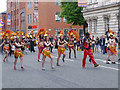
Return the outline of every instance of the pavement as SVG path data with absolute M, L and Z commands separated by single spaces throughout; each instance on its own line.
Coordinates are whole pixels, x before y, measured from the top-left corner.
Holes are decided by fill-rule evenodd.
M 50 59 L 48 58 L 46 59 L 45 66 L 46 70 L 44 71 L 42 71 L 42 62 L 38 62 L 37 59 L 37 49 L 35 53 L 32 53 L 28 52 L 28 54 L 24 54 L 24 66 L 25 70 L 21 70 L 20 65 L 20 60 L 18 60 L 17 65 L 17 70 L 14 70 L 13 65 L 14 67 L 14 56 L 9 57 L 9 61 L 5 63 L 2 62 L 2 88 L 118 88 L 118 70 L 119 72 L 118 65 L 117 59 L 115 56 L 115 62 L 116 60 L 117 64 L 114 65 L 112 64 L 107 65 L 105 62 L 107 55 L 103 55 L 99 53 L 95 53 L 94 55 L 96 62 L 100 64 L 100 66 L 96 68 L 94 68 L 93 64 L 88 61 L 90 59 L 88 58 L 87 57 L 86 64 L 86 68 L 83 69 L 82 66 L 83 51 L 78 51 L 77 54 L 77 59 L 74 59 L 73 56 L 73 50 L 72 53 L 72 57 L 70 60 L 68 57 L 68 52 L 66 49 L 66 54 L 65 63 L 62 62 L 62 60 L 60 60 L 60 65 L 62 66 L 56 66 L 57 58 L 57 51 L 58 50 L 54 49 L 52 54 L 53 56 L 53 60 L 55 68 L 55 70 L 51 70 L 50 63 Z

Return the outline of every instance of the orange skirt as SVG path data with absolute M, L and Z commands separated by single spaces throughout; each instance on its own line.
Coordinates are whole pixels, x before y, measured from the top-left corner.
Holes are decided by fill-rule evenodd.
M 3 49 L 4 51 L 8 51 L 9 53 L 9 45 L 8 47 L 4 46 Z
M 117 54 L 117 52 L 115 48 L 115 47 L 108 46 L 106 50 L 108 53 L 108 50 L 110 50 L 112 54 Z
M 68 44 L 68 48 L 73 48 L 74 46 L 74 44 L 70 45 L 71 44 Z
M 44 49 L 43 48 L 43 53 L 42 51 L 43 56 L 48 56 L 50 59 L 51 55 L 50 50 Z
M 65 51 L 65 47 L 60 47 L 59 45 L 58 50 L 58 52 L 63 54 Z
M 22 54 L 22 50 L 18 51 L 19 50 L 15 50 L 14 53 L 15 58 L 17 58 L 20 57 L 18 58 L 25 56 Z

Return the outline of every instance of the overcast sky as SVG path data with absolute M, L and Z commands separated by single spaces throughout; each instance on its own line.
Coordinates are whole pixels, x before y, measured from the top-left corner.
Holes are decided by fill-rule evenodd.
M 6 1 L 8 0 L 0 0 L 0 13 L 6 11 Z

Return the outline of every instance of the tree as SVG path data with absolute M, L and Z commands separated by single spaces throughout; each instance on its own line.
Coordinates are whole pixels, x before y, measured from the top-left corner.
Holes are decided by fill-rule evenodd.
M 62 10 L 59 15 L 59 17 L 65 17 L 67 25 L 68 24 L 77 25 L 82 26 L 80 25 L 84 25 L 83 29 L 84 31 L 84 35 L 85 33 L 85 29 L 88 25 L 83 16 L 82 9 L 83 11 L 83 7 L 78 7 L 78 2 L 61 2 L 61 6 L 60 7 Z

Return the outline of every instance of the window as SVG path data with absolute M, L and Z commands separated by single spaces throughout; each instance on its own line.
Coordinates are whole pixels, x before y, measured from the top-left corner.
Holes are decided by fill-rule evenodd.
M 27 9 L 29 9 L 29 1 L 27 4 Z
M 23 11 L 21 14 L 21 22 L 25 21 L 25 13 Z
M 32 14 L 30 14 L 30 23 L 32 23 Z
M 62 28 L 55 28 L 55 35 L 58 36 L 61 29 Z
M 29 14 L 27 17 L 28 21 L 27 19 L 29 25 Z
M 65 16 L 63 19 L 63 22 L 66 22 Z
M 84 33 L 83 29 L 79 29 L 79 32 L 80 38 Z
M 60 22 L 61 20 L 62 19 L 58 16 L 60 13 L 61 12 L 56 12 L 55 15 L 55 20 L 56 22 Z
M 67 36 L 68 34 L 69 29 L 67 28 L 62 29 L 64 30 L 64 35 Z
M 32 2 L 30 2 L 30 8 L 32 8 Z
M 109 28 L 109 18 L 107 17 L 105 17 L 105 30 L 106 32 Z
M 94 20 L 94 31 L 96 34 L 97 30 L 97 20 L 98 19 Z
M 56 0 L 55 3 L 55 5 L 60 6 L 61 5 L 60 0 Z
M 92 20 L 90 20 L 89 23 L 89 29 L 91 33 L 92 31 Z
M 33 23 L 34 21 L 34 12 L 33 14 Z

